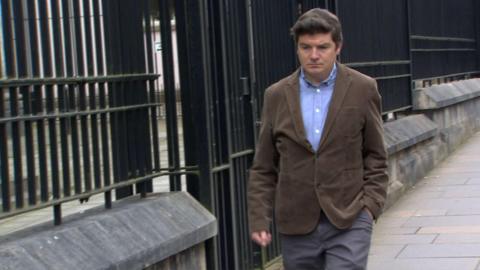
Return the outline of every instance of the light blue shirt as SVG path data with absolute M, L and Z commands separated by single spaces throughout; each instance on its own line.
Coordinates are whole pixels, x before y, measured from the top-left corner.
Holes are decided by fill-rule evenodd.
M 299 80 L 300 88 L 300 99 L 303 122 L 307 138 L 312 147 L 315 151 L 318 149 L 323 130 L 334 88 L 337 71 L 337 67 L 335 63 L 329 76 L 329 77 L 318 85 L 314 85 L 305 78 L 304 73 L 302 68 Z

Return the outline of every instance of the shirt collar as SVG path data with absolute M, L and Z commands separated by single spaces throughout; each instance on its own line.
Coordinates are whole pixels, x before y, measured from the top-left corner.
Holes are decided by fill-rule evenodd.
M 333 66 L 333 67 L 327 79 L 321 82 L 320 85 L 323 86 L 329 86 L 334 83 L 336 78 L 337 72 L 337 66 L 335 62 Z M 313 87 L 317 87 L 306 79 L 304 72 L 302 67 L 300 73 L 300 74 L 301 81 L 302 80 L 309 86 Z

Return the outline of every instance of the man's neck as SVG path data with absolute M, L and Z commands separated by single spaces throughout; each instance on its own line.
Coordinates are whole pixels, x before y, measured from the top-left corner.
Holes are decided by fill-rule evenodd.
M 321 83 L 325 81 L 329 78 L 331 73 L 334 68 L 335 64 L 331 67 L 329 71 L 316 77 L 306 73 L 303 69 L 302 71 L 305 79 L 310 83 L 317 86 L 321 84 Z
M 327 74 L 326 75 L 322 74 L 321 76 L 317 77 L 311 76 L 308 74 L 304 73 L 304 75 L 307 81 L 314 85 L 318 85 L 322 83 L 321 82 L 325 81 L 328 77 L 331 71 L 330 69 L 330 72 Z

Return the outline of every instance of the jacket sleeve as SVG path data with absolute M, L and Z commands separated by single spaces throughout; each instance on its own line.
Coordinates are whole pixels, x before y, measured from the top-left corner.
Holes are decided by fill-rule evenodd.
M 383 133 L 383 122 L 381 116 L 381 99 L 375 81 L 369 92 L 367 103 L 363 140 L 364 182 L 364 203 L 373 215 L 376 220 L 380 215 L 386 199 L 388 183 L 387 162 L 387 154 L 385 149 Z
M 248 190 L 248 211 L 250 230 L 252 232 L 258 232 L 263 230 L 268 231 L 272 220 L 272 215 L 277 177 L 278 155 L 275 145 L 272 122 L 273 115 L 272 104 L 272 98 L 271 91 L 274 90 L 270 88 L 265 91 L 261 118 L 262 122 L 256 147 L 254 161 L 249 173 Z

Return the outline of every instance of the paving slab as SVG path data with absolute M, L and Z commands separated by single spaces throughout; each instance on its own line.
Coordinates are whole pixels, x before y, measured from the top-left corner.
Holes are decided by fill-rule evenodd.
M 480 209 L 478 208 L 470 207 L 472 208 L 456 209 L 452 209 L 448 210 L 446 215 L 462 215 L 460 216 L 467 215 L 480 215 Z
M 450 270 L 454 269 L 459 270 L 475 270 L 480 260 L 473 258 L 436 258 L 434 259 L 428 258 L 426 259 L 400 259 L 379 261 L 375 260 L 370 260 L 368 264 L 368 270 L 431 270 Z
M 399 245 L 391 245 L 377 244 L 373 244 L 370 250 L 369 261 L 375 261 L 390 260 L 396 258 L 400 253 L 400 252 L 407 246 L 403 244 Z
M 478 234 L 442 234 L 438 235 L 434 241 L 435 244 L 455 244 L 476 243 L 480 243 L 480 233 Z
M 476 243 L 472 244 L 419 244 L 407 245 L 398 255 L 399 258 L 452 258 L 456 257 L 463 258 L 467 258 L 471 257 L 480 259 L 480 243 Z
M 401 227 L 375 227 L 375 229 L 374 233 L 377 235 L 385 234 L 390 235 L 404 235 L 413 234 L 417 233 L 420 228 L 418 226 L 417 228 L 413 227 L 407 227 L 409 228 Z
M 412 227 L 418 229 L 416 233 L 419 234 L 456 234 L 475 233 L 480 233 L 480 226 L 429 226 L 431 227 L 426 226 L 424 227 Z
M 417 216 L 409 218 L 409 220 L 402 226 L 409 227 L 411 226 L 416 227 L 443 226 L 480 226 L 480 216 L 476 215 L 466 215 L 462 216 L 447 216 L 421 217 Z
M 378 243 L 384 245 L 394 245 L 417 244 L 429 244 L 434 242 L 434 241 L 437 237 L 437 235 L 429 235 L 427 234 L 423 235 L 419 234 L 399 235 L 389 235 L 384 234 L 380 235 L 376 235 L 372 237 L 372 243 Z

